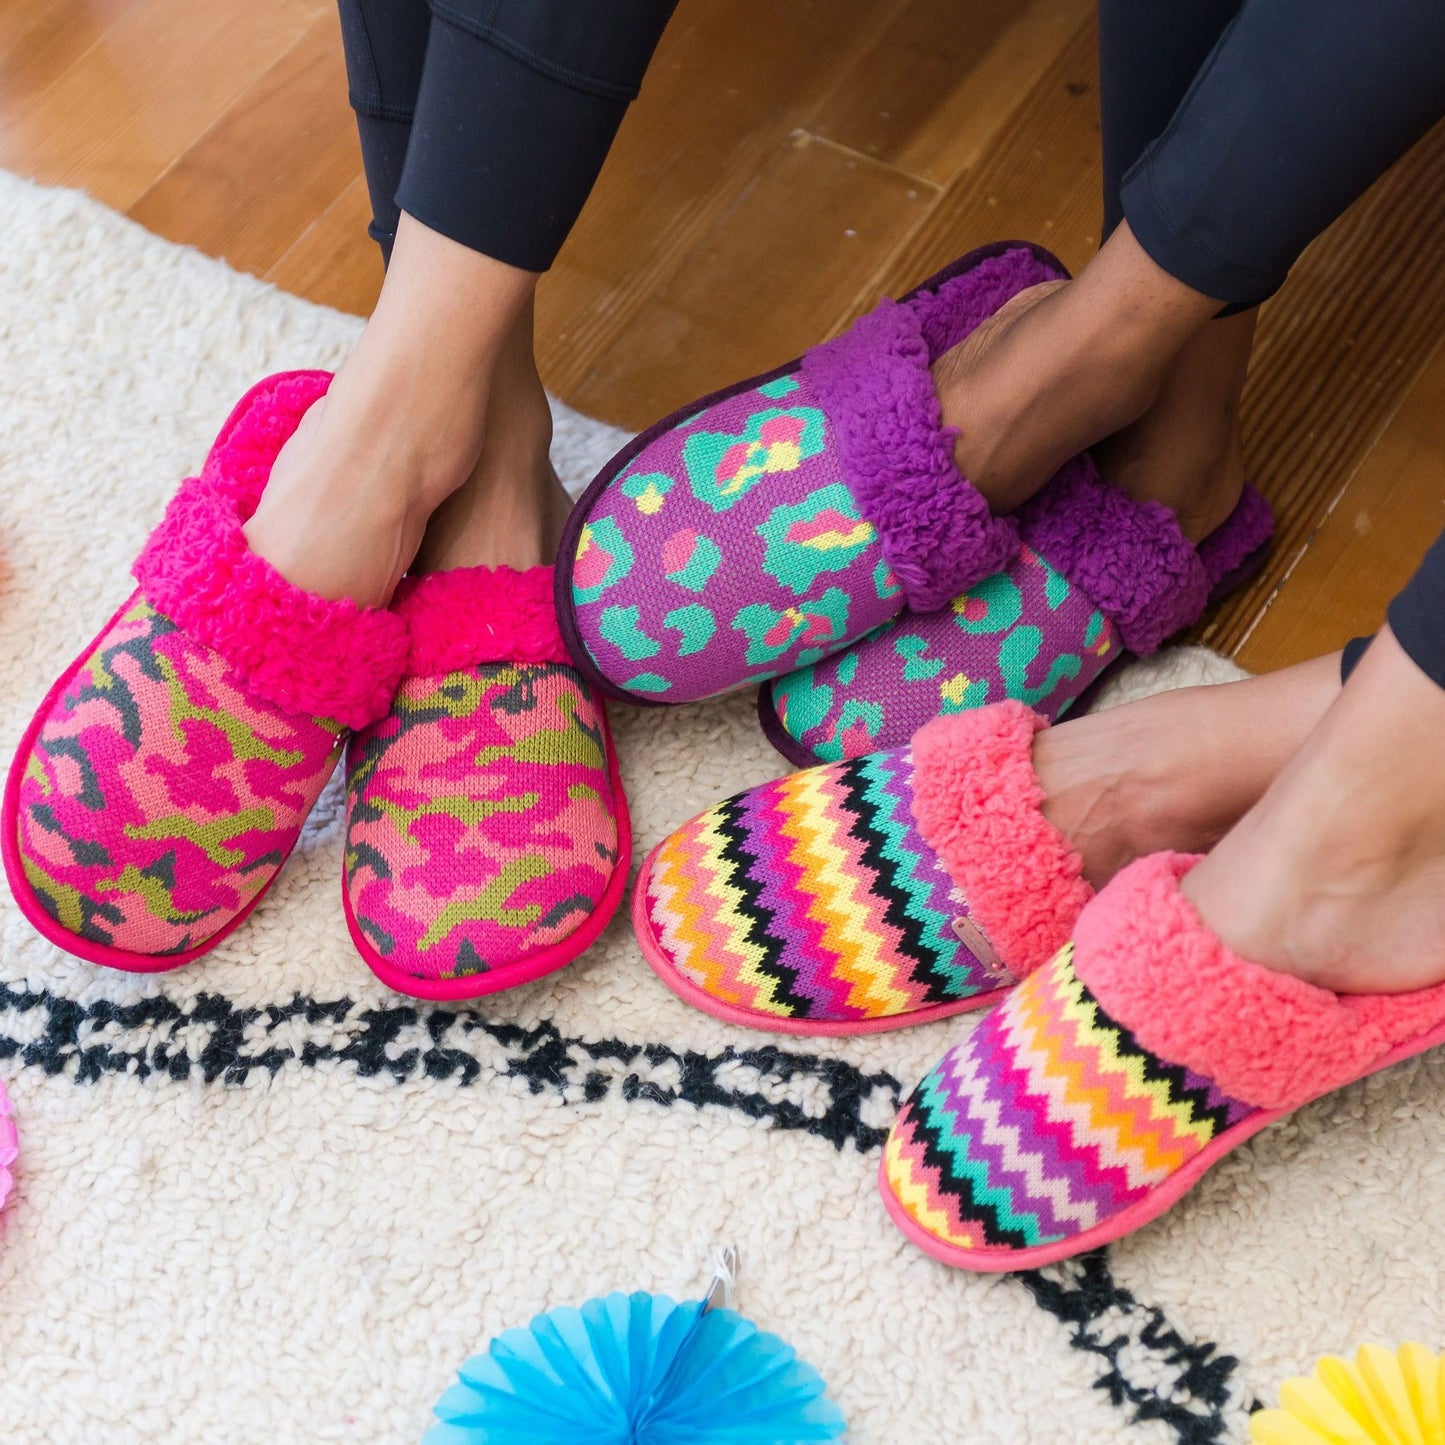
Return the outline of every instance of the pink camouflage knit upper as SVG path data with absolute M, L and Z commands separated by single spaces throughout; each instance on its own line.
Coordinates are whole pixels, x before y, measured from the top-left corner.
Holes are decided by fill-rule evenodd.
M 279 872 L 338 757 L 344 725 L 363 721 L 388 698 L 403 655 L 404 634 L 390 613 L 316 598 L 292 586 L 247 546 L 240 528 L 257 504 L 278 450 L 330 381 L 324 372 L 271 377 L 248 393 L 227 421 L 199 476 L 184 483 L 135 565 L 140 586 L 53 693 L 16 760 L 7 830 L 33 904 L 67 935 L 121 955 L 166 956 L 195 950 L 240 915 Z
M 606 730 L 599 705 L 568 661 L 554 620 L 551 569 L 470 568 L 406 582 L 395 604 L 411 635 L 408 671 L 388 715 L 353 739 L 348 750 L 347 896 L 357 931 L 387 967 L 422 980 L 454 980 L 518 965 L 569 938 L 595 911 L 619 862 L 619 834 Z

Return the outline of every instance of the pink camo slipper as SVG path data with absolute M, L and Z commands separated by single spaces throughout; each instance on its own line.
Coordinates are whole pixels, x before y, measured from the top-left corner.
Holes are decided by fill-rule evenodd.
M 1206 927 L 1178 886 L 1197 858 L 1159 853 L 1123 870 L 1081 914 L 1071 944 L 1023 983 L 927 1076 L 905 1103 L 887 1142 L 879 1176 L 884 1203 L 904 1234 L 937 1260 L 974 1271 L 1012 1271 L 1042 1266 L 1116 1240 L 1165 1213 L 1217 1161 L 1260 1130 L 1313 1099 L 1445 1042 L 1445 985 L 1402 995 L 1340 996 L 1239 958 Z
M 430 999 L 468 999 L 533 980 L 574 960 L 597 938 L 620 904 L 631 862 L 630 818 L 603 704 L 578 676 L 562 643 L 554 611 L 552 570 L 475 567 L 406 579 L 393 604 L 411 639 L 406 671 L 388 715 L 354 736 L 347 749 L 348 813 L 343 896 L 354 945 L 379 979 L 399 992 Z
M 814 662 L 857 639 L 909 606 L 920 613 L 935 609 L 1007 564 L 1018 548 L 1014 521 L 991 516 L 985 498 L 959 473 L 953 458 L 954 434 L 943 427 L 930 365 L 1023 289 L 1069 274 L 1050 253 L 1024 242 L 1004 242 L 974 250 L 896 302 L 885 300 L 840 336 L 814 347 L 801 359 L 687 405 L 649 428 L 610 462 L 577 503 L 558 553 L 558 609 L 564 635 L 583 675 L 606 694 L 649 705 L 673 705 L 720 695 Z
M 796 767 L 839 760 L 902 744 L 929 719 L 1012 698 L 1056 721 L 1121 661 L 1150 654 L 1259 569 L 1268 551 L 1274 521 L 1266 500 L 1249 486 L 1231 516 L 1196 548 L 1184 537 L 1172 512 L 1157 503 L 1140 504 L 1101 480 L 1087 454 L 1070 461 L 1017 515 L 1022 547 L 1006 567 L 931 615 L 904 613 L 843 651 L 772 681 L 758 691 L 761 728 L 775 748 Z
M 1078 854 L 1040 812 L 1043 793 L 1032 766 L 1032 740 L 1044 721 L 1013 701 L 932 722 L 909 746 L 799 773 L 724 800 L 665 839 L 646 860 L 634 894 L 634 926 L 642 951 L 663 981 L 687 1002 L 732 1024 L 802 1035 L 849 1035 L 899 1028 L 990 1004 L 1056 953 L 1091 895 Z
M 406 655 L 405 627 L 390 611 L 325 600 L 295 587 L 247 547 L 241 528 L 257 506 L 280 448 L 331 381 L 328 373 L 311 371 L 273 375 L 250 390 L 227 419 L 199 475 L 184 482 L 134 565 L 138 588 L 56 682 L 25 733 L 8 776 L 0 838 L 9 884 L 25 916 L 48 940 L 86 961 L 141 973 L 175 968 L 208 951 L 244 920 L 279 873 L 338 758 L 344 729 L 363 726 L 386 711 Z

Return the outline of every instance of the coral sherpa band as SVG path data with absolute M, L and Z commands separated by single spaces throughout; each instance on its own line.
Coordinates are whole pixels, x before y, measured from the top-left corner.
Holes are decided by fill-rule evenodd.
M 1012 519 L 993 517 L 983 496 L 960 474 L 952 453 L 957 430 L 942 426 L 940 405 L 930 368 L 933 362 L 1020 289 L 1069 274 L 1041 248 L 1014 244 L 973 253 L 956 264 L 960 274 L 898 302 L 884 301 L 842 335 L 807 352 L 800 365 L 832 427 L 842 468 L 860 512 L 875 528 L 884 555 L 914 612 L 933 612 L 1009 563 L 1017 550 L 1018 534 Z M 984 258 L 992 262 L 987 274 L 976 269 Z
M 523 664 L 571 663 L 556 620 L 553 567 L 536 567 L 522 571 L 504 566 L 463 568 L 402 580 L 393 605 L 411 637 L 405 672 L 410 676 L 433 676 L 488 662 Z
M 1102 1008 L 1152 1054 L 1209 1079 L 1227 1094 L 1263 1110 L 1290 1110 L 1369 1071 L 1402 1045 L 1424 1037 L 1445 1024 L 1445 985 L 1397 995 L 1338 995 L 1237 956 L 1203 921 L 1178 885 L 1199 859 L 1181 854 L 1162 854 L 1139 860 L 1120 873 L 1076 925 L 1074 970 Z
M 913 740 L 913 811 L 921 833 L 969 901 L 970 914 L 1014 977 L 1022 979 L 1051 958 L 1066 942 L 1093 890 L 1083 877 L 1083 859 L 1040 810 L 1045 794 L 1032 764 L 1032 740 L 1047 722 L 1014 700 L 939 719 L 920 730 Z
M 356 729 L 387 713 L 408 652 L 406 631 L 401 619 L 385 608 L 364 608 L 349 600 L 330 601 L 296 587 L 249 547 L 241 529 L 256 509 L 279 451 L 309 407 L 328 390 L 330 373 L 305 370 L 266 379 L 244 395 L 225 424 L 198 477 L 185 480 L 137 559 L 134 572 L 144 598 L 171 622 L 222 657 L 258 697 L 286 709 Z

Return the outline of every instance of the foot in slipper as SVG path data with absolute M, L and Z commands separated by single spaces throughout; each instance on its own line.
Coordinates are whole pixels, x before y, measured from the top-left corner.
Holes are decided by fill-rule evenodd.
M 471 998 L 530 981 L 569 963 L 594 941 L 620 904 L 631 862 L 627 802 L 603 705 L 573 669 L 556 627 L 551 570 L 473 567 L 435 573 L 404 582 L 394 605 L 411 639 L 406 671 L 388 715 L 352 738 L 347 750 L 348 802 L 344 900 L 355 946 L 378 977 L 399 992 L 432 999 Z
M 1445 1041 L 1445 772 L 1438 764 L 1445 695 L 1385 633 L 1377 639 L 1349 684 L 1260 801 L 1205 860 L 1167 852 L 1131 863 L 1083 910 L 1068 948 L 1023 983 L 928 1075 L 906 1102 L 888 1142 L 879 1175 L 884 1202 L 907 1235 L 939 1260 L 978 1271 L 1028 1268 L 1075 1254 L 1130 1233 L 1171 1207 L 1224 1154 L 1300 1105 Z
M 1050 254 L 1025 243 L 1001 243 L 969 254 L 899 302 L 886 301 L 842 335 L 772 373 L 745 381 L 668 416 L 625 448 L 595 480 L 574 511 L 558 555 L 558 610 L 564 634 L 584 676 L 606 693 L 635 702 L 673 705 L 719 695 L 807 664 L 842 648 L 908 607 L 932 611 L 1007 564 L 1017 552 L 1017 533 L 959 473 L 929 367 L 1019 292 L 1068 274 Z
M 901 745 L 929 719 L 1012 697 L 1054 721 L 1120 661 L 1153 652 L 1168 637 L 1197 621 L 1207 605 L 1244 581 L 1262 562 L 1272 530 L 1270 509 L 1259 493 L 1248 487 L 1231 517 L 1196 549 L 1182 533 L 1172 511 L 1156 502 L 1139 502 L 1101 480 L 1086 454 L 1073 460 L 1017 514 L 1023 547 L 1007 567 L 939 611 L 925 616 L 904 613 L 845 650 L 763 685 L 758 701 L 760 723 L 769 740 L 791 763 L 807 766 Z
M 54 684 L 24 736 L 8 777 L 0 842 L 10 886 L 26 918 L 53 943 L 88 961 L 134 971 L 173 969 L 209 950 L 244 919 L 274 880 L 337 761 L 344 732 L 385 714 L 407 653 L 405 627 L 390 611 L 323 599 L 294 586 L 247 545 L 242 529 L 263 494 L 277 453 L 331 380 L 325 372 L 297 372 L 268 378 L 246 394 L 222 429 L 199 476 L 184 482 L 135 564 L 138 588 Z

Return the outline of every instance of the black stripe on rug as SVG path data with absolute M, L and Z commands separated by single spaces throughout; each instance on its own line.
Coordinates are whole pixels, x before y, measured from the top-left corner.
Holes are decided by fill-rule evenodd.
M 113 1075 L 239 1085 L 259 1071 L 273 1078 L 288 1069 L 350 1064 L 360 1077 L 389 1077 L 399 1084 L 420 1078 L 470 1087 L 485 1077 L 521 1078 L 534 1094 L 550 1094 L 563 1102 L 597 1102 L 613 1094 L 628 1102 L 727 1110 L 784 1130 L 801 1131 L 866 1154 L 882 1147 L 890 1120 L 901 1102 L 904 1087 L 889 1072 L 867 1072 L 844 1060 L 765 1045 L 707 1053 L 657 1044 L 568 1036 L 549 1020 L 530 1027 L 489 1020 L 472 1010 L 415 1004 L 365 1007 L 346 997 L 325 1001 L 297 994 L 289 1003 L 243 1007 L 220 995 L 203 993 L 179 1000 L 159 995 L 132 1003 L 78 1002 L 50 992 L 0 984 L 0 1058 L 87 1086 Z M 1068 1329 L 1071 1347 L 1102 1359 L 1108 1367 L 1095 1384 L 1133 1423 L 1159 1421 L 1171 1428 L 1179 1445 L 1213 1445 L 1224 1438 L 1238 1362 L 1209 1344 L 1189 1343 L 1154 1306 L 1144 1306 L 1113 1280 L 1105 1250 L 1018 1277 L 1038 1305 Z

